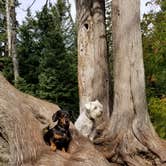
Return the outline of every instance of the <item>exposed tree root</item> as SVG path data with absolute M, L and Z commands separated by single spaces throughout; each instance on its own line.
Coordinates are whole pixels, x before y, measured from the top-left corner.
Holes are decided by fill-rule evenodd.
M 145 131 L 145 128 L 140 128 L 134 129 L 135 135 L 140 142 L 145 146 L 147 147 L 149 151 L 155 155 L 160 159 L 162 163 L 166 162 L 166 141 L 163 140 L 159 138 L 155 132 L 154 132 L 152 127 L 147 128 L 146 126 L 147 129 Z M 152 131 L 150 132 L 145 132 L 147 131 Z M 138 133 L 140 134 L 137 134 Z
M 114 137 L 110 137 L 109 135 L 97 139 L 93 142 L 96 144 L 96 148 L 103 153 L 103 155 L 107 158 L 110 163 L 114 163 L 122 165 L 133 166 L 165 166 L 166 164 L 166 146 L 165 141 L 161 140 L 157 135 L 153 137 L 145 132 L 137 132 L 138 136 L 131 128 L 126 132 L 122 132 L 118 134 Z M 107 133 L 111 133 L 108 130 Z
M 44 142 L 42 134 L 42 129 L 50 123 L 52 115 L 55 111 L 60 110 L 58 106 L 36 98 L 29 95 L 24 94 L 20 92 L 7 82 L 4 77 L 0 73 L 0 166 L 97 166 L 109 166 L 111 165 L 103 156 L 100 152 L 98 152 L 89 140 L 78 134 L 71 124 L 72 140 L 69 149 L 69 153 L 62 152 L 58 150 L 56 152 L 52 152 L 49 147 Z
M 105 126 L 107 126 L 103 131 L 102 135 L 94 140 L 94 144 L 95 144 L 97 149 L 102 152 L 105 157 L 107 158 L 110 163 L 114 163 L 123 165 L 132 166 L 165 166 L 166 164 L 166 141 L 159 138 L 155 131 L 154 130 L 150 121 L 148 117 L 145 122 L 145 119 L 138 118 L 138 114 L 134 113 L 130 114 L 130 116 L 121 115 L 121 114 L 113 112 L 110 122 Z M 139 121 L 143 119 L 142 123 Z

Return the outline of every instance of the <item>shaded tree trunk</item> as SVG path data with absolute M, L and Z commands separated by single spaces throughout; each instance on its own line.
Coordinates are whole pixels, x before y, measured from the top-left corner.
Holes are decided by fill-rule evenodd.
M 15 4 L 15 0 L 11 0 L 10 3 L 11 1 L 10 7 L 11 11 L 10 9 L 11 23 L 12 26 L 11 31 L 11 52 L 13 65 L 14 77 L 15 82 L 16 82 L 19 76 L 19 66 L 17 57 L 16 44 L 16 39 L 17 41 L 16 34 L 16 28 L 17 24 L 16 17 Z
M 162 166 L 166 165 L 166 142 L 158 137 L 153 128 L 148 114 L 145 91 L 144 70 L 143 62 L 142 45 L 140 26 L 140 1 L 138 0 L 133 1 L 129 0 L 112 0 L 112 7 L 113 44 L 114 66 L 114 101 L 113 110 L 109 124 L 107 129 L 103 133 L 103 137 L 95 141 L 95 142 L 100 144 L 99 148 L 111 162 L 120 163 L 118 164 L 133 166 L 148 166 L 157 165 Z
M 7 39 L 8 43 L 7 41 L 8 50 L 7 50 L 9 58 L 10 57 L 12 57 L 13 67 L 14 75 L 14 79 L 16 83 L 18 76 L 19 78 L 19 70 L 17 57 L 16 46 L 16 19 L 15 4 L 15 0 L 6 0 L 6 17 L 7 33 Z
M 108 166 L 110 165 L 107 160 L 103 157 L 87 139 L 77 133 L 72 124 L 70 128 L 72 135 L 72 140 L 67 154 L 63 152 L 58 150 L 55 152 L 50 152 L 50 147 L 45 144 L 43 140 L 42 133 L 43 128 L 52 123 L 51 121 L 53 113 L 60 109 L 58 106 L 36 98 L 26 94 L 20 92 L 7 82 L 0 73 L 0 165 L 7 166 L 66 166 L 95 166 L 97 165 Z M 53 124 L 50 125 L 53 126 Z
M 86 102 L 91 101 L 97 99 L 103 104 L 105 112 L 106 117 L 110 116 L 109 115 L 109 76 L 107 59 L 106 32 L 105 34 L 104 17 L 105 19 L 104 8 L 105 8 L 104 1 L 98 0 L 77 0 L 76 2 L 78 30 L 78 79 L 79 87 L 80 109 L 81 113 Z

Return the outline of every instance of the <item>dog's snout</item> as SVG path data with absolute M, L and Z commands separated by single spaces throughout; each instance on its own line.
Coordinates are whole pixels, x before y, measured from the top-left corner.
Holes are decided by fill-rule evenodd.
M 62 124 L 68 124 L 69 123 L 69 119 L 64 117 L 61 119 Z

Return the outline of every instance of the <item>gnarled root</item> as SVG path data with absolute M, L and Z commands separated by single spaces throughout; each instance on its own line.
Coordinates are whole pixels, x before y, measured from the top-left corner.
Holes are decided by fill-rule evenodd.
M 104 136 L 101 138 L 96 139 L 94 142 L 96 144 L 96 148 L 103 153 L 103 155 L 107 158 L 110 163 L 114 163 L 122 165 L 135 166 L 165 166 L 166 164 L 166 145 L 165 141 L 160 139 L 155 133 L 151 127 L 149 130 L 143 130 L 146 128 L 142 128 L 138 130 L 131 128 L 127 128 L 129 129 L 125 132 L 122 131 L 117 134 L 113 135 L 112 137 L 108 134 Z M 111 133 L 108 130 L 107 133 Z M 152 129 L 152 133 L 151 131 L 150 129 Z

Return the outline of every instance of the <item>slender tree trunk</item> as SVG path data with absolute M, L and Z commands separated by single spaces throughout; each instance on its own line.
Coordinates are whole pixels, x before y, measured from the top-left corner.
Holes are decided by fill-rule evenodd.
M 97 99 L 103 104 L 105 112 L 106 117 L 108 117 L 109 113 L 109 76 L 107 59 L 107 53 L 106 38 L 104 20 L 104 1 L 98 0 L 77 0 L 76 3 L 77 12 L 78 32 L 78 80 L 79 86 L 80 108 L 81 113 L 86 102 Z
M 15 4 L 15 0 L 6 0 L 6 16 L 7 32 L 7 36 L 8 56 L 11 57 L 12 57 L 13 67 L 14 74 L 14 78 L 15 82 L 16 82 L 19 76 L 19 69 L 17 57 L 16 46 L 16 19 Z
M 143 63 L 142 44 L 141 34 L 140 27 L 140 0 L 112 0 L 112 21 L 113 27 L 112 31 L 113 35 L 113 43 L 114 65 L 114 103 L 113 110 L 110 121 L 108 129 L 104 131 L 103 135 L 104 141 L 98 140 L 100 144 L 103 143 L 103 148 L 102 146 L 98 147 L 106 156 L 110 161 L 124 165 L 139 166 L 150 166 L 155 165 L 164 166 L 166 161 L 166 142 L 160 139 L 155 132 L 150 121 L 147 109 L 146 97 L 145 92 L 144 69 Z
M 16 82 L 19 76 L 19 66 L 17 58 L 16 43 L 16 39 L 17 41 L 16 36 L 16 28 L 17 24 L 16 19 L 15 4 L 15 0 L 11 0 L 11 9 L 10 14 L 11 18 L 12 32 L 11 30 L 12 34 L 11 32 L 12 36 L 11 41 L 11 47 L 12 45 L 11 50 L 13 64 L 14 78 L 15 82 Z
M 11 35 L 12 37 L 11 32 L 11 27 L 10 12 L 10 1 L 8 0 L 6 0 L 6 5 L 5 3 L 6 7 L 6 20 L 7 34 L 7 40 L 8 40 L 7 44 L 8 48 L 7 53 L 8 51 L 8 56 L 11 57 Z

